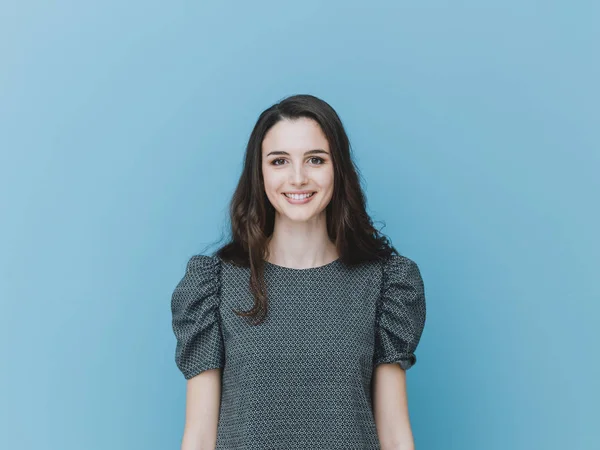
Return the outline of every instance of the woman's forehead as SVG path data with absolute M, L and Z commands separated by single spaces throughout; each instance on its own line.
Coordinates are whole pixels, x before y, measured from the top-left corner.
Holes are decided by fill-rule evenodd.
M 263 141 L 263 151 L 283 151 L 292 154 L 304 154 L 304 152 L 317 149 L 329 150 L 328 142 L 320 126 L 316 121 L 306 118 L 291 120 L 283 120 L 274 125 L 267 133 Z

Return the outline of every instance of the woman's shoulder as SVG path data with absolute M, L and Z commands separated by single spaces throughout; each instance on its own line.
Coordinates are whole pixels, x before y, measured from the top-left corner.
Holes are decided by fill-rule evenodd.
M 184 276 L 180 283 L 185 286 L 192 285 L 203 284 L 209 282 L 218 283 L 219 281 L 221 270 L 221 260 L 216 256 L 200 254 L 194 254 L 187 261 Z
M 404 255 L 394 253 L 380 261 L 380 264 L 384 271 L 392 271 L 413 266 L 417 266 L 417 263 L 412 259 Z
M 171 299 L 172 323 L 173 330 L 177 339 L 176 356 L 177 365 L 188 379 L 207 369 L 223 366 L 224 352 L 218 326 L 219 291 L 220 287 L 220 261 L 212 256 L 198 254 L 190 257 L 187 262 L 185 273 L 173 291 Z
M 414 260 L 406 256 L 395 254 L 382 263 L 382 298 L 392 303 L 405 301 L 409 298 L 416 303 L 424 303 L 424 284 L 420 268 Z
M 211 255 L 199 254 L 195 254 L 190 257 L 188 261 L 188 265 L 191 265 L 201 267 L 214 267 L 220 265 L 221 261 L 217 256 Z
M 419 266 L 414 260 L 404 255 L 397 254 L 393 254 L 381 262 L 381 265 L 384 285 L 388 283 L 397 283 L 410 281 L 418 284 L 422 284 L 421 273 Z

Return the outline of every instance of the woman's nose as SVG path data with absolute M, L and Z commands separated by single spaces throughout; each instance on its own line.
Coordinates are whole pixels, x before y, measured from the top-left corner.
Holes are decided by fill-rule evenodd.
M 296 167 L 293 169 L 292 180 L 290 180 L 294 183 L 302 183 L 306 181 L 307 176 L 305 166 L 304 168 L 301 164 L 300 167 Z

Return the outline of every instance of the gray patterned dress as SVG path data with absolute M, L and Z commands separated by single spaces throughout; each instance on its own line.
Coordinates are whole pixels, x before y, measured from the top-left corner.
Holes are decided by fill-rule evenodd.
M 173 330 L 177 339 L 175 362 L 185 378 L 189 379 L 208 369 L 222 368 L 222 393 L 216 449 L 283 449 L 287 450 L 360 449 L 380 449 L 373 414 L 371 396 L 371 380 L 374 367 L 382 363 L 397 363 L 406 370 L 416 363 L 415 351 L 424 327 L 426 310 L 423 281 L 417 264 L 406 257 L 395 255 L 383 262 L 369 262 L 350 268 L 339 259 L 319 267 L 304 269 L 292 269 L 266 262 L 265 272 L 269 301 L 269 314 L 262 324 L 254 326 L 231 310 L 249 310 L 254 303 L 248 287 L 250 270 L 224 261 L 215 256 L 195 255 L 188 262 L 185 274 L 174 290 L 171 301 Z

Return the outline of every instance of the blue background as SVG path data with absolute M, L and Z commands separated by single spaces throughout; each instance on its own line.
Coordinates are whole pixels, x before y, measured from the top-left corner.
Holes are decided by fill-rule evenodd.
M 418 263 L 426 284 L 428 316 L 415 367 L 408 372 L 410 416 L 418 450 L 600 449 L 598 426 L 599 378 L 598 348 L 600 227 L 599 14 L 598 2 L 513 1 L 329 2 L 145 2 L 3 2 L 0 11 L 0 208 L 1 387 L 0 448 L 26 450 L 179 449 L 184 417 L 185 381 L 173 362 L 175 341 L 170 322 L 170 296 L 190 257 L 223 236 L 229 200 L 240 172 L 244 147 L 260 111 L 289 94 L 309 93 L 322 97 L 338 111 L 347 128 L 365 184 L 371 215 L 400 251 Z

